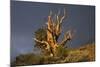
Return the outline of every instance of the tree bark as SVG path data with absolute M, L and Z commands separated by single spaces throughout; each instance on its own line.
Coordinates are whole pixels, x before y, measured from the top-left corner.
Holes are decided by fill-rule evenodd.
M 45 43 L 46 44 L 48 48 L 46 49 L 50 49 L 52 52 L 53 56 L 56 56 L 56 50 L 58 46 L 61 45 L 65 45 L 67 41 L 71 40 L 72 36 L 71 38 L 71 32 L 69 32 L 65 33 L 64 38 L 61 43 L 58 43 L 58 39 L 62 31 L 61 32 L 62 29 L 61 27 L 62 23 L 63 19 L 64 20 L 66 12 L 65 11 L 64 9 L 64 15 L 61 17 L 60 15 L 59 17 L 60 11 L 58 15 L 56 15 L 56 19 L 55 23 L 54 21 L 51 15 L 52 15 L 52 13 L 51 11 L 49 16 L 48 17 L 47 28 L 46 32 L 47 30 L 47 40 L 45 41 L 40 41 L 36 39 L 34 40 L 40 43 Z M 58 44 L 59 44 L 59 45 L 58 45 Z

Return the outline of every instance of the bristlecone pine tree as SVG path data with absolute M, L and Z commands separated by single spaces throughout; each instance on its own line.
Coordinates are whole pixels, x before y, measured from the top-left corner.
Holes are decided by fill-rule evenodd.
M 44 29 L 40 29 L 34 33 L 36 33 L 35 37 L 36 36 L 34 39 L 36 43 L 36 45 L 39 44 L 39 46 L 43 46 L 41 47 L 39 47 L 45 50 L 45 51 L 49 51 L 50 52 L 50 56 L 56 56 L 57 47 L 59 46 L 63 46 L 63 48 L 66 43 L 67 42 L 72 39 L 72 35 L 71 31 L 67 31 L 64 35 L 64 36 L 63 40 L 59 43 L 58 41 L 59 35 L 60 37 L 62 30 L 62 26 L 61 28 L 63 20 L 67 17 L 65 9 L 64 10 L 64 15 L 62 16 L 60 16 L 60 11 L 58 11 L 58 15 L 55 15 L 55 19 L 56 17 L 55 21 L 53 17 L 52 19 L 52 11 L 50 11 L 50 15 L 48 16 L 48 20 L 46 24 L 48 26 Z M 44 45 L 45 47 L 46 48 L 42 48 Z

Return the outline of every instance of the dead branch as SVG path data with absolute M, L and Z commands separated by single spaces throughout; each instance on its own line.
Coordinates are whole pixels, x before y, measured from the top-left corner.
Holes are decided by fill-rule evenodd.
M 35 41 L 39 43 L 44 44 L 47 46 L 46 49 L 50 49 L 50 46 L 47 41 L 41 41 L 35 38 L 34 39 Z
M 64 14 L 61 18 L 60 20 L 60 24 L 61 24 L 66 15 L 66 12 L 64 8 Z
M 50 9 L 50 15 L 48 16 L 52 16 L 52 11 Z
M 59 17 L 60 11 L 58 11 L 58 14 L 56 18 L 57 19 L 56 26 L 55 24 L 56 28 L 55 33 L 58 38 L 60 34 L 62 29 L 61 28 L 62 21 L 64 20 L 66 13 L 65 8 L 64 10 L 64 14 L 61 18 L 60 15 Z
M 72 39 L 71 31 L 69 31 L 65 33 L 64 38 L 60 44 L 60 45 L 64 45 L 63 46 L 67 43 L 66 42 Z

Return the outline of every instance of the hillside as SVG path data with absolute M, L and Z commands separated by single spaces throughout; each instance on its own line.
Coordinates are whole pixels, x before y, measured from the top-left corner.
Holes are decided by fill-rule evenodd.
M 82 62 L 91 61 L 95 61 L 95 44 L 87 44 L 84 46 L 79 47 L 81 48 L 69 49 L 69 48 L 65 50 L 67 51 L 63 51 L 63 50 L 59 52 L 58 56 L 57 57 L 53 57 L 41 55 L 36 55 L 32 53 L 30 54 L 28 54 L 17 56 L 15 61 L 13 63 L 12 61 L 12 66 L 28 65 L 32 65 L 47 64 L 62 63 L 66 63 L 77 62 Z
M 93 44 L 89 45 L 91 44 L 87 44 L 86 46 L 83 46 L 79 48 L 70 50 L 68 54 L 68 55 L 65 60 L 67 61 L 65 62 L 81 62 L 90 61 L 94 61 L 95 59 L 95 45 Z

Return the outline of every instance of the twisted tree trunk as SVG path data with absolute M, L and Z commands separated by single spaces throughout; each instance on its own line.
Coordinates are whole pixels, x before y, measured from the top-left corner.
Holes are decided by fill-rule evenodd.
M 61 33 L 62 28 L 61 27 L 61 26 L 66 14 L 65 9 L 64 11 L 64 15 L 62 17 L 58 15 L 60 14 L 60 11 L 56 17 L 55 23 L 54 21 L 51 15 L 52 15 L 52 13 L 51 11 L 49 16 L 48 17 L 47 28 L 46 32 L 47 30 L 47 40 L 45 41 L 40 41 L 36 39 L 34 39 L 36 42 L 43 43 L 47 45 L 47 49 L 50 50 L 51 50 L 52 56 L 56 56 L 56 50 L 58 46 L 61 45 L 64 46 L 65 45 L 67 41 L 71 40 L 72 36 L 71 37 L 71 32 L 69 31 L 65 33 L 64 38 L 61 43 L 58 43 L 58 39 Z M 59 44 L 59 45 L 58 45 L 58 44 Z

